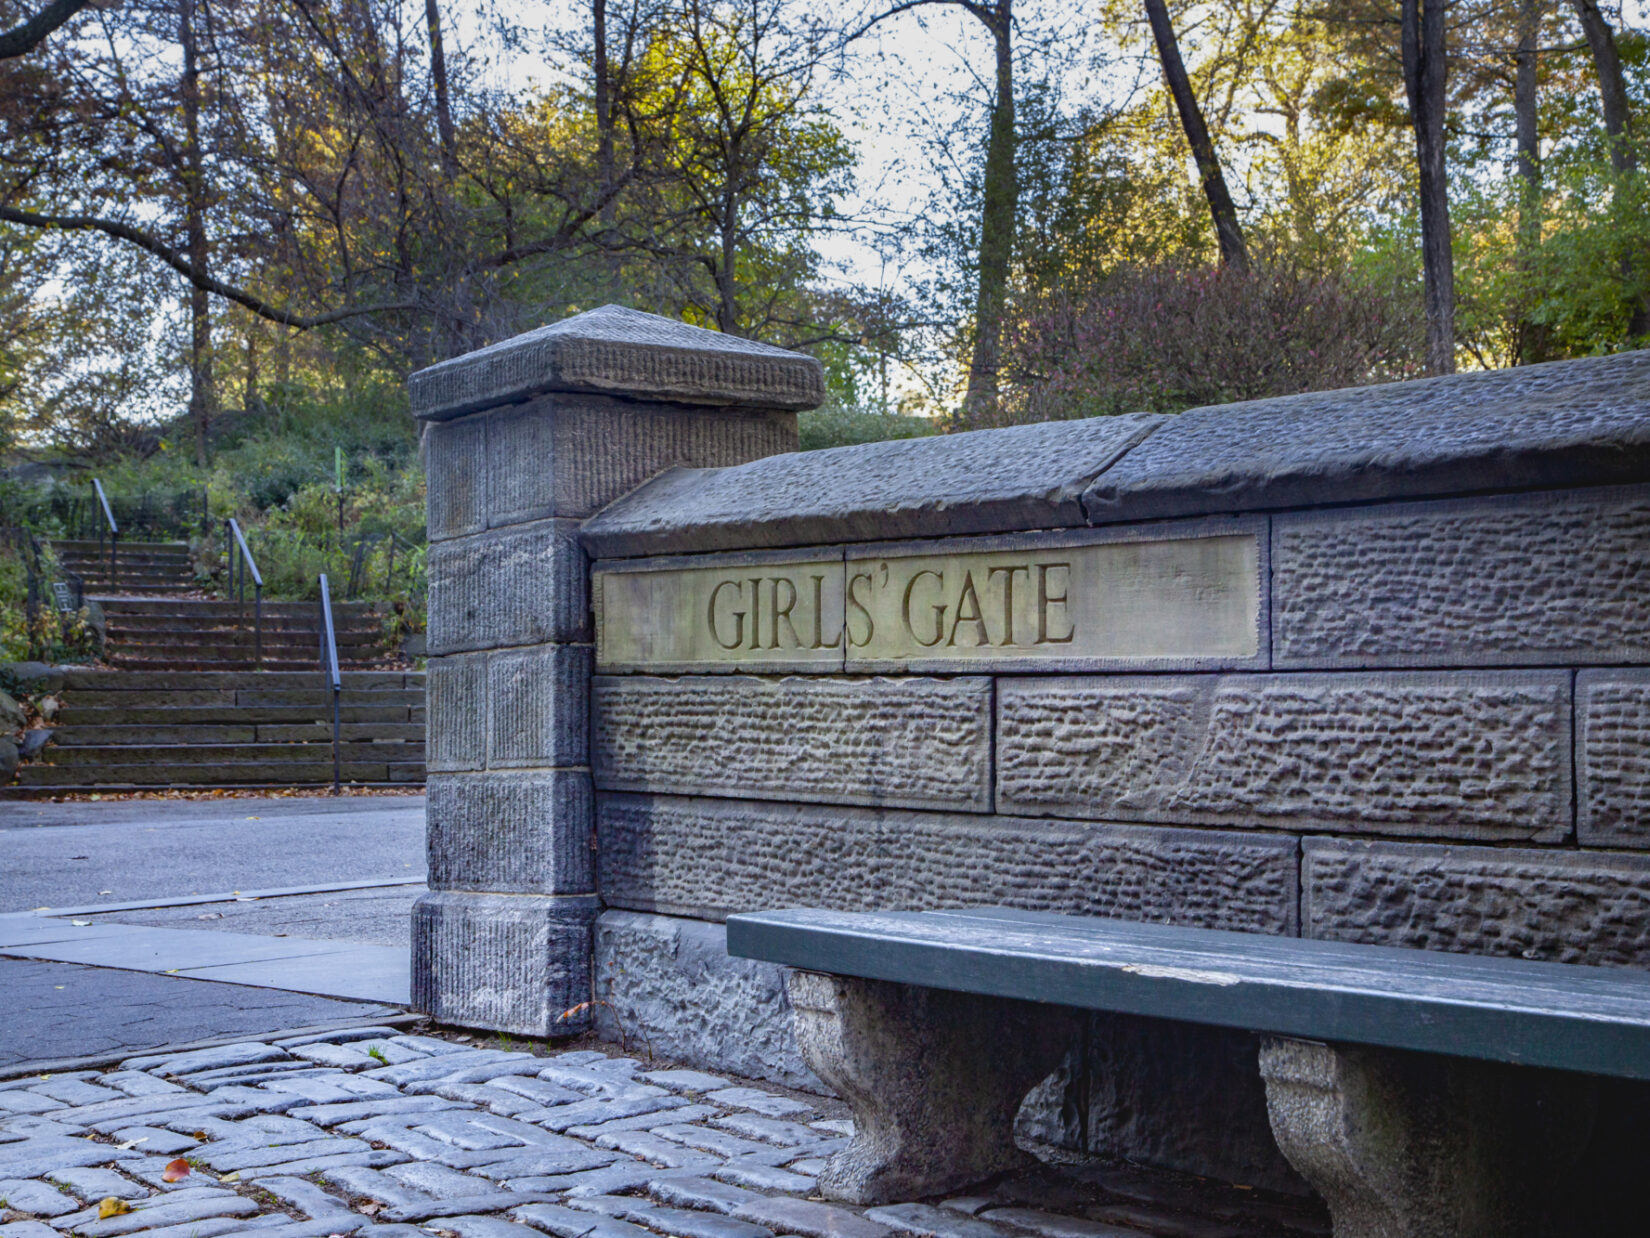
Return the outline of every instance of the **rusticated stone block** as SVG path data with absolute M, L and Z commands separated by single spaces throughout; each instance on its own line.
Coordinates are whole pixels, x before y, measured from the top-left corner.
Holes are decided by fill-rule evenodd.
M 1296 931 L 1296 840 L 1282 836 L 1016 818 L 604 794 L 597 796 L 600 890 L 608 905 L 717 919 L 737 911 L 811 905 L 842 910 L 932 909 L 990 905 L 1280 934 Z
M 1586 671 L 1577 676 L 1578 762 L 1578 836 L 1583 845 L 1650 847 L 1650 670 Z
M 428 764 L 431 771 L 477 770 L 486 767 L 487 669 L 484 653 L 430 658 L 428 662 L 426 707 L 428 711 L 427 745 Z
M 598 918 L 595 941 L 595 978 L 597 1031 L 604 1039 L 633 1046 L 644 1043 L 658 1057 L 716 1072 L 727 1072 L 823 1094 L 825 1087 L 802 1061 L 794 1035 L 782 966 L 727 955 L 725 926 L 700 920 L 608 910 Z
M 1275 666 L 1396 666 L 1543 665 L 1650 660 L 1650 630 L 1643 624 L 1643 599 L 1650 594 L 1650 489 L 1637 487 L 1373 507 L 1276 516 L 1272 530 Z
M 589 684 L 592 655 L 589 646 L 547 645 L 534 648 L 496 652 L 488 656 L 487 680 L 488 710 L 488 763 L 491 768 L 526 766 L 584 766 L 588 761 Z
M 443 1023 L 539 1037 L 567 1036 L 583 1031 L 588 1024 L 588 1012 L 561 1017 L 589 1000 L 592 926 L 599 906 L 593 897 L 556 897 L 460 892 L 430 892 L 413 905 L 412 1000 L 414 1008 Z
M 583 530 L 587 546 L 599 557 L 741 549 L 1077 526 L 1086 524 L 1079 497 L 1086 485 L 1167 418 L 1136 414 L 866 444 L 765 458 L 738 467 L 662 476 L 591 520 Z
M 1381 672 L 1369 674 L 1062 678 L 1003 681 L 999 687 L 998 804 L 1003 811 L 1073 815 L 1111 820 L 1250 825 L 1499 840 L 1560 841 L 1571 832 L 1569 754 L 1570 680 L 1565 672 Z
M 484 533 L 433 544 L 429 552 L 428 648 L 432 654 L 589 639 L 587 567 L 571 524 L 549 521 L 506 531 Z
M 1303 934 L 1324 939 L 1606 966 L 1650 967 L 1650 856 L 1623 853 L 1525 850 L 1308 839 L 1303 843 Z
M 982 812 L 990 809 L 991 680 L 980 678 L 770 679 L 727 675 L 679 678 L 596 676 L 593 684 L 593 752 L 597 783 L 601 789 L 713 794 L 743 798 L 788 798 L 833 803 L 960 808 Z
M 1504 490 L 1589 486 L 1650 480 L 1650 350 L 1600 357 L 1199 408 L 1180 413 L 1104 472 L 1083 497 L 1090 521 L 1101 523 L 1211 513 Z
M 451 422 L 431 425 L 426 431 L 427 497 L 428 537 L 434 541 L 481 531 L 487 527 L 484 481 L 486 465 L 486 418 L 470 417 Z
M 429 883 L 433 888 L 562 895 L 591 893 L 594 881 L 592 792 L 587 772 L 560 770 L 548 772 L 516 772 L 473 774 L 434 774 L 428 779 L 426 812 Z
M 795 413 L 782 412 L 707 410 L 592 398 L 557 397 L 554 417 L 555 449 L 557 460 L 555 502 L 558 515 L 590 516 L 652 478 L 671 469 L 713 469 L 798 450 Z
M 549 391 L 610 393 L 634 399 L 797 410 L 816 407 L 824 397 L 821 363 L 807 355 L 610 304 L 415 372 L 408 381 L 412 414 L 423 420 L 444 420 L 472 411 L 510 404 Z

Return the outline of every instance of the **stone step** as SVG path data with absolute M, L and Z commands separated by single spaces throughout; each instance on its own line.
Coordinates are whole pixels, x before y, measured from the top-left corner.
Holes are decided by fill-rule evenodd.
M 243 706 L 315 707 L 324 706 L 330 709 L 332 698 L 330 690 L 201 687 L 197 688 L 118 690 L 82 690 L 67 695 L 62 708 L 66 711 L 89 707 L 154 708 L 162 707 Z M 412 707 L 423 704 L 425 694 L 419 689 L 387 688 L 375 690 L 350 689 L 340 693 L 340 704 Z
M 128 544 L 120 547 L 114 557 L 116 562 L 122 564 L 128 563 L 172 567 L 188 567 L 194 561 L 187 552 L 162 552 L 138 551 Z M 62 562 L 72 562 L 90 564 L 107 564 L 110 558 L 107 547 L 101 552 L 93 550 L 64 549 L 59 545 L 56 549 L 57 558 Z
M 331 760 L 332 745 L 330 735 L 323 741 L 269 742 L 206 744 L 68 745 L 47 747 L 43 763 L 58 766 L 83 765 L 114 766 L 141 763 L 157 766 L 212 764 L 235 765 L 254 763 Z M 347 763 L 378 761 L 423 762 L 424 754 L 423 741 L 340 741 L 340 756 Z
M 109 659 L 115 666 L 147 671 L 256 671 L 260 670 L 293 671 L 316 667 L 318 659 L 312 655 L 299 658 L 283 658 L 266 655 L 261 661 L 254 660 L 251 654 L 221 659 L 204 659 L 184 654 L 173 657 L 129 657 L 116 653 Z M 351 659 L 340 656 L 340 669 L 365 668 L 377 665 L 386 659 L 380 658 Z
M 231 723 L 170 726 L 117 724 L 101 725 L 65 724 L 54 729 L 52 749 L 104 745 L 142 745 L 331 742 L 332 732 L 330 721 L 302 723 Z M 340 723 L 340 740 L 355 742 L 380 741 L 423 742 L 425 735 L 424 723 L 382 722 L 374 723 Z
M 91 669 L 72 669 L 64 672 L 64 686 L 67 691 L 104 690 L 132 691 L 136 690 L 194 688 L 318 689 L 326 686 L 326 678 L 314 668 L 298 672 L 202 672 L 185 677 L 174 674 L 150 674 Z M 416 671 L 352 671 L 341 676 L 344 692 L 401 688 L 424 689 L 425 673 Z
M 144 596 L 98 595 L 111 622 L 154 616 L 170 620 L 204 620 L 216 622 L 253 613 L 253 599 L 249 596 L 244 604 L 236 600 L 195 597 L 164 598 Z M 318 617 L 318 605 L 312 602 L 274 602 L 265 600 L 260 608 L 265 622 L 277 619 L 301 622 L 313 629 Z M 376 623 L 376 616 L 368 603 L 334 603 L 335 627 L 351 624 L 364 626 L 370 618 Z
M 188 639 L 218 635 L 251 636 L 254 626 L 253 616 L 225 616 L 219 619 L 119 615 L 110 618 L 108 627 L 111 632 L 119 632 L 134 640 L 158 641 L 175 637 Z M 313 618 L 307 624 L 291 617 L 273 617 L 265 615 L 262 620 L 262 630 L 266 640 L 272 638 L 317 640 L 317 633 Z M 340 643 L 353 643 L 382 638 L 382 629 L 375 618 L 369 623 L 358 623 L 353 626 L 334 624 L 335 635 Z
M 259 640 L 259 635 L 249 630 L 228 630 L 218 629 L 200 633 L 159 633 L 110 630 L 109 645 L 141 653 L 169 654 L 178 649 L 197 649 L 214 646 L 249 652 Z M 263 649 L 287 649 L 318 657 L 319 641 L 314 632 L 271 632 L 267 630 L 261 634 Z M 336 643 L 341 652 L 375 651 L 386 645 L 379 633 L 340 633 Z
M 64 787 L 82 784 L 105 790 L 118 785 L 133 787 L 178 786 L 203 787 L 263 783 L 283 786 L 331 783 L 334 769 L 329 755 L 326 759 L 263 762 L 160 765 L 154 763 L 58 766 L 36 763 L 24 766 L 18 770 L 18 785 L 25 787 Z M 416 783 L 424 781 L 424 762 L 380 761 L 343 762 L 341 776 L 345 781 Z
M 241 725 L 248 724 L 323 725 L 331 727 L 330 703 L 325 707 L 301 705 L 271 706 L 200 705 L 196 706 L 77 706 L 69 702 L 58 715 L 62 725 L 151 725 L 169 727 L 201 725 Z M 340 723 L 385 724 L 408 723 L 424 724 L 424 707 L 340 702 Z
M 114 578 L 143 583 L 169 583 L 182 580 L 193 581 L 196 575 L 186 564 L 176 566 L 121 562 L 115 570 L 111 570 L 107 561 L 78 563 L 72 560 L 63 560 L 61 565 L 89 582 Z
M 157 584 L 129 584 L 123 579 L 112 581 L 85 581 L 86 597 L 108 610 L 110 602 L 139 601 L 143 599 L 162 598 L 168 594 L 185 594 L 195 587 L 193 583 Z
M 144 553 L 189 555 L 189 544 L 185 542 L 169 541 L 123 540 L 118 543 L 122 554 L 129 550 Z M 90 552 L 95 554 L 101 544 L 95 539 L 52 539 L 53 548 L 61 551 Z M 109 543 L 105 538 L 101 545 L 106 553 Z

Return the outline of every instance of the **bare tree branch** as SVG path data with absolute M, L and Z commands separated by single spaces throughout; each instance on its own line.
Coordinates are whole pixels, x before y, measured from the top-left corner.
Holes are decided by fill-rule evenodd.
M 9 30 L 0 31 L 0 60 L 18 57 L 31 51 L 88 4 L 91 0 L 54 0 L 47 8 L 27 21 Z
M 211 276 L 197 274 L 187 256 L 148 233 L 121 221 L 88 215 L 46 215 L 0 204 L 0 221 L 29 227 L 54 230 L 99 232 L 135 245 L 159 259 L 196 286 L 241 306 L 269 321 L 301 330 L 306 330 L 370 314 L 419 309 L 415 303 L 390 303 L 344 308 L 315 315 L 302 315 L 273 305 Z

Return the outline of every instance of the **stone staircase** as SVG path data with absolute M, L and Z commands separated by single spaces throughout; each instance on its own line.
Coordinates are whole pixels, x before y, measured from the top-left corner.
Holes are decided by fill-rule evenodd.
M 191 787 L 283 788 L 331 783 L 333 776 L 331 694 L 320 672 L 168 672 L 73 670 L 66 672 L 53 740 L 40 760 L 19 769 L 17 784 L 0 795 L 29 798 L 74 792 Z M 424 781 L 424 676 L 421 672 L 359 671 L 344 673 L 340 704 L 340 771 L 343 782 L 369 786 L 410 786 Z
M 319 663 L 316 603 L 263 602 L 262 608 L 261 660 L 257 658 L 258 641 L 254 629 L 252 604 L 206 598 L 99 597 L 107 625 L 106 660 L 114 667 L 133 670 L 266 671 L 314 671 Z M 334 603 L 333 614 L 341 670 L 381 667 L 387 660 L 382 629 L 377 614 L 364 602 Z
M 118 544 L 113 568 L 107 542 L 56 539 L 52 544 L 61 566 L 83 579 L 87 596 L 115 595 L 128 596 L 186 594 L 198 588 L 187 544 L 182 542 L 123 542 Z
M 199 588 L 185 543 L 122 543 L 111 574 L 106 544 L 57 540 L 53 545 L 61 565 L 83 578 L 86 599 L 98 602 L 105 617 L 107 669 L 66 671 L 52 741 L 38 760 L 19 769 L 16 784 L 0 790 L 0 798 L 32 798 L 70 793 L 170 788 L 283 788 L 332 784 L 333 776 L 332 692 L 321 672 L 316 603 L 263 602 L 261 639 L 255 634 L 253 604 L 207 598 Z M 343 782 L 360 786 L 418 786 L 424 782 L 424 674 L 390 668 L 379 618 L 369 604 L 333 603 L 342 682 L 339 704 L 339 772 Z

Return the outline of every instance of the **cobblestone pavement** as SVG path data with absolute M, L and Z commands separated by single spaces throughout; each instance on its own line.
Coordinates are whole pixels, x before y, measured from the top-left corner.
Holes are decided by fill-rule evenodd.
M 245 1233 L 263 1238 L 543 1238 L 1034 1238 L 1205 1238 L 1328 1232 L 1320 1213 L 1295 1201 L 1103 1164 L 1052 1167 L 999 1182 L 986 1194 L 864 1210 L 829 1205 L 814 1195 L 815 1173 L 852 1130 L 839 1105 L 688 1070 L 662 1068 L 588 1049 L 544 1056 L 397 1032 L 385 1027 L 134 1058 L 111 1070 L 24 1078 L 0 1084 L 0 1238 L 217 1238 Z M 168 1184 L 162 1171 L 176 1157 L 194 1167 L 185 1178 Z

